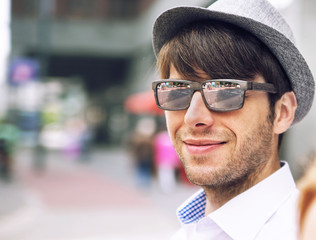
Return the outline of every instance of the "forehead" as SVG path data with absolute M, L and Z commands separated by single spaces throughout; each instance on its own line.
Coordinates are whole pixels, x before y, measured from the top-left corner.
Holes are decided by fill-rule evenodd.
M 197 81 L 199 82 L 207 80 L 211 80 L 211 77 L 206 73 L 202 70 L 198 69 L 194 69 L 195 71 L 195 75 L 193 78 L 192 76 L 190 77 L 185 76 L 185 74 L 181 74 L 183 73 L 177 71 L 173 64 L 171 64 L 170 67 L 170 73 L 169 78 L 172 79 L 181 79 L 186 80 Z

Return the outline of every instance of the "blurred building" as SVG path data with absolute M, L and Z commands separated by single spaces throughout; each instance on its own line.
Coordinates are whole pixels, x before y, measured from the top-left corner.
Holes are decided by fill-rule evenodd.
M 11 26 L 11 38 L 12 44 L 11 59 L 28 58 L 34 59 L 40 64 L 40 81 L 44 82 L 53 77 L 63 82 L 70 78 L 80 79 L 86 92 L 88 101 L 86 104 L 91 108 L 97 117 L 92 119 L 97 127 L 96 140 L 109 143 L 118 143 L 128 127 L 129 120 L 123 109 L 123 102 L 128 94 L 149 89 L 154 72 L 154 57 L 151 45 L 151 32 L 153 21 L 160 12 L 179 3 L 200 5 L 210 1 L 200 1 L 136 0 L 11 0 L 12 15 Z

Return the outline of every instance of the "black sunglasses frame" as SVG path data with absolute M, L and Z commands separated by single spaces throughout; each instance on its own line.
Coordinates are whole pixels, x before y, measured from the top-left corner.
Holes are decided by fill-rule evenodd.
M 184 83 L 190 85 L 191 95 L 191 99 L 195 91 L 199 91 L 201 94 L 204 102 L 208 109 L 214 111 L 222 112 L 226 112 L 241 109 L 244 104 L 245 95 L 245 91 L 251 90 L 268 92 L 273 94 L 277 93 L 277 91 L 273 84 L 269 83 L 262 83 L 250 81 L 241 80 L 233 79 L 218 79 L 208 80 L 200 82 L 186 80 L 176 79 L 162 79 L 153 81 L 152 86 L 152 90 L 153 90 L 157 106 L 161 109 L 169 111 L 177 111 L 184 110 L 188 109 L 190 105 L 190 100 L 186 107 L 174 109 L 165 108 L 160 105 L 157 92 L 157 88 L 158 84 L 169 82 Z M 207 102 L 204 95 L 202 85 L 209 82 L 220 82 L 235 83 L 239 84 L 242 96 L 242 100 L 241 104 L 237 107 L 224 109 L 220 109 L 211 107 Z

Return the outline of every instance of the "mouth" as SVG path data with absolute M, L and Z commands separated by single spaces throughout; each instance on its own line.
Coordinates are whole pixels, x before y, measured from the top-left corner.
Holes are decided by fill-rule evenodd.
M 223 146 L 228 143 L 226 141 L 210 140 L 205 140 L 199 139 L 201 140 L 192 139 L 188 139 L 183 141 L 187 149 L 190 154 L 203 154 L 208 153 L 217 149 Z

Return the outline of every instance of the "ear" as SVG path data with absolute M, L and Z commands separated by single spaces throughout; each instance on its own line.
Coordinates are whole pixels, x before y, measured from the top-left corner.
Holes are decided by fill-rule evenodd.
M 279 134 L 280 134 L 286 131 L 291 125 L 293 121 L 295 116 L 295 112 L 297 108 L 297 102 L 296 97 L 293 91 L 289 92 L 287 92 L 282 95 L 281 99 L 280 99 L 276 102 L 275 109 L 274 129 L 274 133 Z

